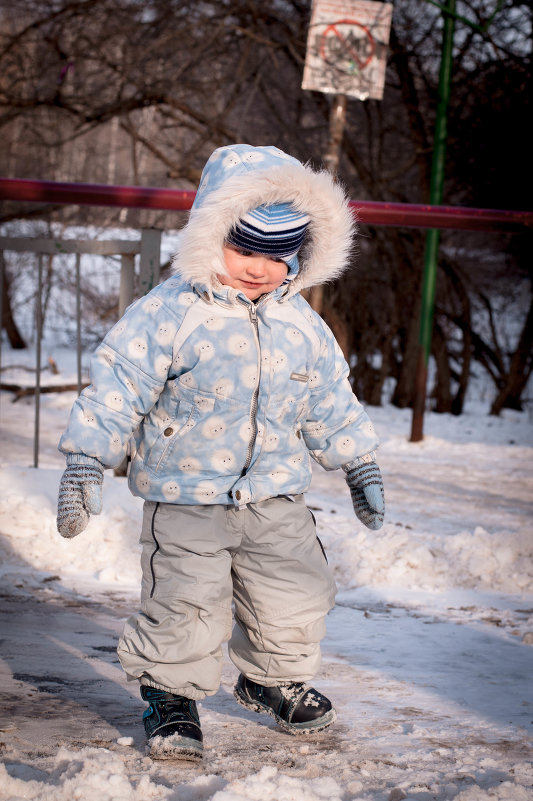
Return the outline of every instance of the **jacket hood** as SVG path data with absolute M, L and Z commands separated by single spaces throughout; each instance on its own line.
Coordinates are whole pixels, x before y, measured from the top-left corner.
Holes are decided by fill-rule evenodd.
M 205 165 L 188 222 L 180 234 L 179 249 L 173 261 L 173 270 L 194 286 L 210 290 L 217 274 L 226 274 L 222 248 L 229 232 L 243 215 L 261 205 L 291 202 L 296 209 L 310 216 L 306 239 L 298 254 L 300 271 L 287 290 L 291 295 L 303 288 L 335 279 L 346 267 L 352 250 L 355 221 L 344 192 L 327 171 L 315 171 L 274 146 L 254 147 L 242 144 L 217 148 Z

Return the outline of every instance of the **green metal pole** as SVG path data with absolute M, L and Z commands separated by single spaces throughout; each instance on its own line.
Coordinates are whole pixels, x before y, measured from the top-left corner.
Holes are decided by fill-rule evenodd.
M 431 350 L 431 343 L 440 231 L 436 229 L 429 229 L 426 236 L 426 241 L 420 324 L 419 347 L 413 408 L 411 437 L 410 441 L 415 442 L 423 439 L 423 420 L 426 397 L 428 363 Z M 445 158 L 447 134 L 447 112 L 450 94 L 456 0 L 449 0 L 443 12 L 444 24 L 438 90 L 438 100 L 436 116 L 430 190 L 430 205 L 442 205 L 445 165 Z

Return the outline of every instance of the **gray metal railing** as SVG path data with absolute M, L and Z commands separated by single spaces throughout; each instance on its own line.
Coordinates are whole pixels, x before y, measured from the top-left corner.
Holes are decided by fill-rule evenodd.
M 43 314 L 42 301 L 43 279 L 43 255 L 75 254 L 76 296 L 77 388 L 79 393 L 82 387 L 81 296 L 81 255 L 104 256 L 120 256 L 121 263 L 118 311 L 120 318 L 135 296 L 135 257 L 139 256 L 138 285 L 137 296 L 145 294 L 159 282 L 160 272 L 161 230 L 153 228 L 141 229 L 141 238 L 136 240 L 95 240 L 11 237 L 0 237 L 0 334 L 3 328 L 4 293 L 6 289 L 4 252 L 36 253 L 38 274 L 36 304 L 36 368 L 33 466 L 37 469 L 39 460 L 40 409 L 41 383 L 41 350 L 43 335 Z M 0 335 L 0 370 L 2 366 L 2 339 Z

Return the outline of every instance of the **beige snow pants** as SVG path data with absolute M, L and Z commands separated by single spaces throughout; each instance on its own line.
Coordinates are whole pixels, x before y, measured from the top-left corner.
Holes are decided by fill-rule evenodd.
M 239 671 L 261 684 L 271 686 L 284 682 L 309 680 L 316 674 L 320 659 L 320 641 L 325 633 L 325 616 L 333 606 L 336 587 L 317 536 L 312 516 L 301 495 L 291 498 L 283 496 L 248 505 L 241 510 L 225 505 L 192 506 L 145 502 L 142 535 L 142 585 L 141 610 L 127 621 L 118 648 L 119 659 L 129 679 L 138 679 L 141 683 L 199 700 L 218 691 L 222 668 L 222 643 L 229 639 L 229 655 Z M 232 600 L 234 604 L 235 625 L 232 632 Z

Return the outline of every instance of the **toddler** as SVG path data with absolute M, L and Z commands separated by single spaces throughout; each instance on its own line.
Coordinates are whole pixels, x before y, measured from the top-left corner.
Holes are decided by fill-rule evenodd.
M 144 724 L 152 756 L 196 759 L 202 755 L 202 736 L 196 701 L 217 692 L 221 676 L 222 644 L 229 639 L 229 655 L 239 672 L 234 698 L 246 708 L 270 714 L 285 731 L 295 734 L 321 731 L 335 721 L 336 712 L 328 698 L 307 684 L 317 673 L 326 615 L 334 603 L 335 585 L 303 495 L 311 482 L 311 457 L 327 470 L 344 469 L 357 517 L 372 530 L 382 526 L 384 510 L 383 485 L 374 454 L 378 441 L 369 418 L 350 388 L 348 366 L 329 328 L 300 295 L 301 289 L 336 278 L 347 265 L 355 226 L 345 195 L 327 172 L 317 172 L 276 148 L 240 144 L 216 149 L 205 166 L 189 220 L 181 234 L 172 277 L 132 304 L 95 352 L 91 362 L 91 383 L 75 402 L 59 447 L 68 462 L 59 487 L 58 530 L 65 537 L 74 537 L 86 528 L 90 514 L 100 513 L 103 470 L 121 465 L 131 439 L 130 490 L 143 498 L 141 609 L 127 621 L 117 651 L 128 678 L 139 681 L 142 698 L 147 702 Z

